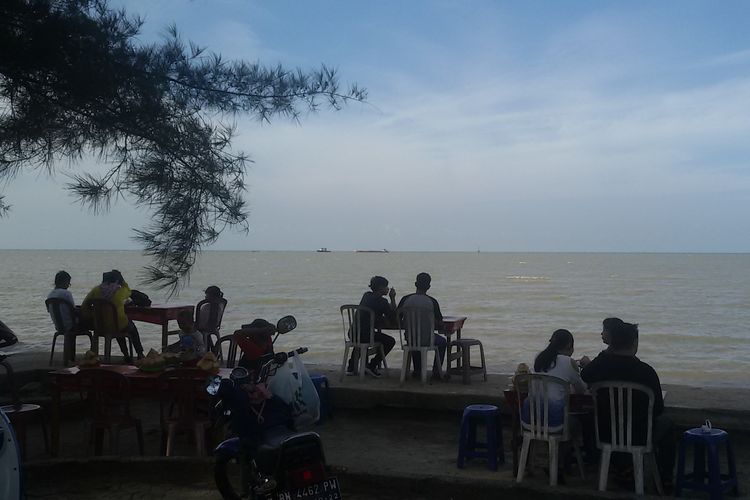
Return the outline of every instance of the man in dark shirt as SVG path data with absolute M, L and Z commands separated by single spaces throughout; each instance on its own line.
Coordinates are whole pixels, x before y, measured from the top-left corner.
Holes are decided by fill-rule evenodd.
M 433 316 L 435 329 L 440 330 L 443 325 L 443 319 L 439 304 L 437 300 L 426 293 L 431 288 L 431 276 L 427 273 L 423 272 L 418 274 L 415 281 L 416 293 L 410 294 L 403 296 L 398 305 L 398 308 L 409 307 L 424 309 L 426 313 Z M 433 332 L 421 332 L 420 334 L 422 345 L 429 345 L 429 335 L 434 336 L 434 343 L 438 348 L 438 359 L 436 359 L 432 370 L 436 374 L 438 362 L 441 366 L 445 357 L 447 341 L 444 337 Z M 411 355 L 413 363 L 413 377 L 419 377 L 421 373 L 421 353 L 412 351 Z M 422 319 L 424 325 L 426 320 Z M 420 312 L 420 317 L 424 317 Z
M 610 381 L 625 381 L 644 385 L 650 388 L 654 394 L 653 423 L 652 439 L 655 447 L 657 463 L 661 477 L 666 486 L 672 483 L 675 454 L 675 442 L 673 438 L 673 422 L 663 415 L 664 404 L 659 377 L 653 368 L 636 357 L 638 345 L 638 329 L 636 324 L 624 323 L 615 325 L 609 331 L 609 347 L 584 366 L 581 372 L 582 379 L 589 384 Z M 633 393 L 633 444 L 645 444 L 648 422 L 648 398 L 641 393 Z M 598 399 L 599 429 L 602 441 L 610 441 L 610 413 L 609 398 L 602 393 Z
M 388 287 L 388 280 L 381 276 L 373 276 L 370 281 L 370 291 L 364 293 L 359 305 L 370 308 L 374 314 L 374 341 L 382 344 L 385 356 L 391 351 L 395 344 L 395 339 L 387 334 L 382 333 L 381 329 L 387 327 L 396 327 L 396 321 L 395 313 L 396 307 L 395 298 L 396 294 L 395 289 Z M 357 313 L 356 321 L 360 323 L 360 342 L 369 342 L 369 329 L 370 321 L 369 312 Z M 367 365 L 366 373 L 376 378 L 381 376 L 377 369 L 384 357 L 378 352 Z M 360 353 L 355 348 L 348 363 L 347 374 L 354 375 L 356 371 Z M 383 297 L 389 296 L 390 302 Z

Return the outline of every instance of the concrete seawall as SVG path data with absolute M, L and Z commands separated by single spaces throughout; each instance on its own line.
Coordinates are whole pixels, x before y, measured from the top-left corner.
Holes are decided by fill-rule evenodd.
M 366 377 L 363 382 L 356 377 L 346 377 L 340 382 L 338 367 L 331 365 L 307 365 L 311 373 L 325 374 L 329 380 L 333 405 L 339 408 L 355 409 L 384 408 L 417 409 L 460 413 L 466 405 L 474 403 L 494 404 L 500 406 L 505 414 L 511 414 L 504 401 L 503 392 L 508 386 L 510 378 L 509 374 L 488 374 L 488 382 L 483 382 L 480 376 L 474 376 L 471 385 L 463 385 L 459 379 L 455 378 L 448 382 L 436 382 L 424 385 L 418 380 L 408 379 L 402 387 L 399 383 L 399 370 L 391 368 L 388 377 L 377 379 Z M 665 402 L 666 412 L 679 427 L 694 427 L 709 419 L 715 426 L 729 430 L 747 432 L 750 428 L 750 388 L 708 388 L 669 384 L 662 387 L 667 392 Z M 46 372 L 60 367 L 59 357 L 54 367 L 49 367 L 49 354 L 42 352 L 31 352 L 12 355 L 9 359 L 16 373 L 16 385 L 21 386 L 33 382 L 44 383 Z M 5 376 L 0 372 L 0 390 L 3 389 Z
M 455 463 L 460 415 L 466 404 L 477 403 L 498 404 L 509 417 L 502 392 L 508 385 L 508 375 L 490 374 L 486 383 L 477 376 L 471 385 L 464 385 L 458 380 L 422 385 L 420 381 L 410 379 L 400 387 L 398 370 L 391 370 L 388 378 L 381 379 L 345 377 L 341 383 L 336 367 L 328 365 L 308 365 L 309 372 L 325 374 L 329 379 L 335 416 L 314 429 L 323 439 L 328 464 L 335 467 L 348 500 L 382 500 L 386 498 L 417 500 L 491 498 L 501 496 L 512 498 L 631 498 L 631 492 L 612 483 L 607 494 L 596 491 L 596 464 L 587 467 L 586 480 L 570 474 L 564 486 L 551 488 L 543 471 L 530 469 L 529 476 L 519 486 L 512 472 L 510 450 L 510 427 L 507 420 L 504 426 L 506 463 L 496 472 L 488 470 L 482 460 L 468 464 L 465 469 L 457 469 Z M 88 435 L 81 426 L 83 408 L 77 405 L 77 394 L 71 394 L 61 422 L 61 459 L 49 460 L 42 445 L 41 433 L 36 428 L 29 432 L 31 444 L 25 470 L 30 492 L 36 498 L 91 500 L 104 490 L 114 500 L 133 498 L 173 498 L 200 499 L 217 498 L 212 481 L 210 458 L 159 458 L 160 429 L 158 404 L 146 399 L 136 400 L 134 414 L 143 419 L 147 457 L 138 457 L 134 439 L 123 439 L 120 458 L 106 457 L 92 458 Z M 748 471 L 749 457 L 750 390 L 696 388 L 668 385 L 667 390 L 667 411 L 679 428 L 693 427 L 709 417 L 716 427 L 730 429 L 737 454 L 739 471 Z M 28 353 L 10 357 L 18 385 L 27 385 L 22 398 L 28 402 L 51 403 L 45 387 L 46 374 L 50 370 L 47 353 Z M 183 438 L 177 442 L 177 455 L 195 454 L 193 443 Z M 98 486 L 91 489 L 92 476 Z

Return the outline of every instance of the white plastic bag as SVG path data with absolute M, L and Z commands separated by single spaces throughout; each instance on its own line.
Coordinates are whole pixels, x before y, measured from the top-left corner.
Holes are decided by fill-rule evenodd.
M 290 405 L 292 417 L 294 421 L 295 428 L 302 429 L 312 426 L 318 421 L 320 414 L 320 401 L 315 386 L 310 378 L 302 361 L 299 356 L 292 356 L 283 366 L 279 367 L 276 373 L 270 381 L 268 387 L 271 393 Z

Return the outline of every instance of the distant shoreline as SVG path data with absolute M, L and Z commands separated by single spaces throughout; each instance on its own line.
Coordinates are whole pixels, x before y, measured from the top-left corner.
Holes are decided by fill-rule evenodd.
M 385 252 L 381 250 L 337 249 L 328 249 L 328 253 L 431 253 L 495 254 L 570 255 L 593 255 L 597 254 L 612 255 L 750 255 L 750 251 L 635 251 L 598 251 L 564 250 L 554 251 L 532 250 L 483 250 L 479 253 L 475 248 L 464 250 L 389 250 Z M 40 251 L 81 252 L 136 252 L 143 253 L 142 249 L 135 248 L 131 249 L 113 249 L 53 248 L 0 248 L 0 252 Z M 259 252 L 278 253 L 316 253 L 317 249 L 288 250 L 278 249 L 204 249 L 201 253 L 255 253 Z

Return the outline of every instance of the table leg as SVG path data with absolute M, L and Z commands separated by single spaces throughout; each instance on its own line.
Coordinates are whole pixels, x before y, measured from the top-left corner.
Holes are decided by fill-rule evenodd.
M 520 428 L 518 410 L 517 404 L 514 404 L 511 412 L 512 414 L 512 431 L 511 442 L 513 462 L 513 476 L 516 477 L 518 471 L 519 461 L 519 453 L 518 453 L 520 441 Z
M 68 366 L 68 361 L 70 358 L 70 350 L 69 345 L 70 343 L 68 337 L 70 335 L 72 335 L 72 332 L 68 332 L 63 335 L 63 365 L 64 367 Z M 74 338 L 75 340 L 75 335 Z
M 168 320 L 164 320 L 162 324 L 162 352 L 168 345 L 168 338 L 169 334 L 168 327 Z
M 59 387 L 54 383 L 52 391 L 51 420 L 51 434 L 50 453 L 53 458 L 58 456 L 59 449 L 60 429 L 61 397 L 61 392 Z
M 461 351 L 461 347 L 457 346 L 457 350 L 456 367 L 457 370 L 461 371 L 463 364 L 463 352 Z M 462 329 L 458 328 L 455 333 L 456 333 L 456 339 L 457 341 L 461 339 L 461 330 Z

